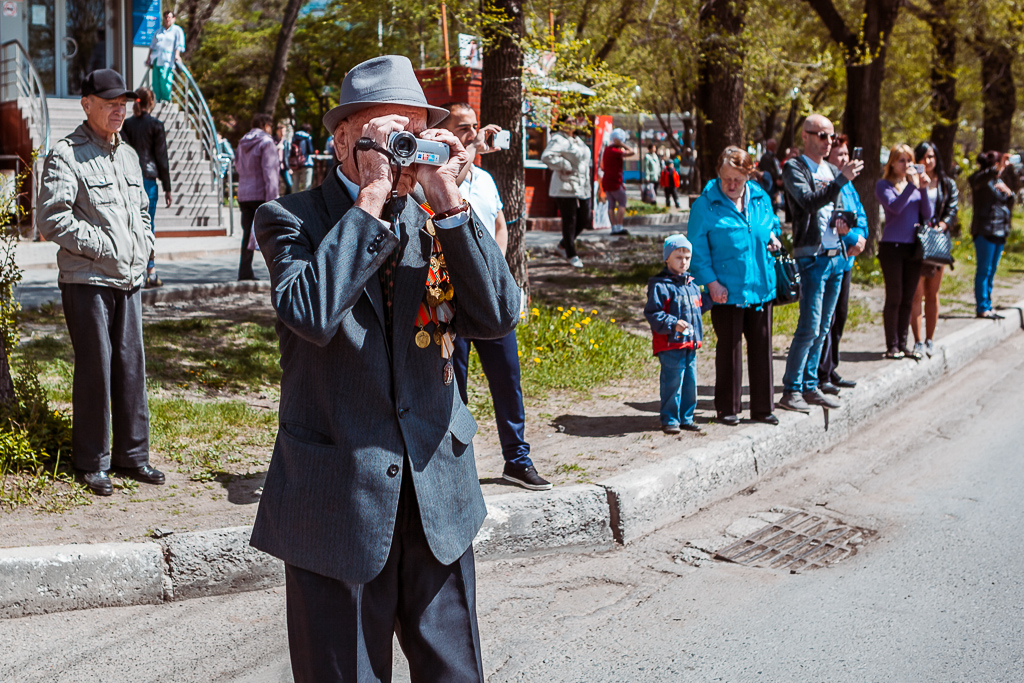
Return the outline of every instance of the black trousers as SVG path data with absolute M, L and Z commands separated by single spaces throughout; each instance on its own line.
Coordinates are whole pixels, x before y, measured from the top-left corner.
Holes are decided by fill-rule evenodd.
M 242 233 L 241 252 L 238 275 L 238 280 L 256 280 L 252 264 L 255 251 L 248 248 L 256 210 L 265 202 L 257 200 L 255 201 L 239 201 L 239 205 L 241 216 Z
M 432 555 L 423 530 L 407 462 L 390 554 L 381 573 L 366 584 L 353 584 L 327 577 L 286 564 L 286 594 L 290 657 L 295 683 L 314 683 L 392 681 L 392 634 L 396 635 L 410 666 L 412 682 L 482 683 L 484 679 L 476 613 L 475 568 L 472 546 L 452 565 L 443 565 Z
M 839 298 L 836 305 L 830 332 L 825 338 L 820 361 L 818 375 L 819 383 L 832 381 L 836 369 L 840 361 L 839 345 L 843 334 L 848 316 L 850 291 L 852 276 L 852 271 L 847 271 L 844 275 L 842 280 Z
M 906 348 L 914 295 L 920 278 L 921 262 L 917 257 L 917 245 L 912 243 L 879 242 L 878 257 L 885 283 L 885 300 L 883 312 L 883 318 L 887 351 Z
M 729 305 L 715 304 L 711 309 L 712 325 L 717 337 L 716 358 L 715 409 L 720 416 L 738 414 L 742 409 L 742 339 L 746 337 L 747 347 L 750 405 L 750 413 L 762 415 L 772 413 L 774 409 L 774 388 L 772 354 L 772 304 L 768 303 L 760 310 Z
M 565 250 L 568 258 L 577 256 L 575 244 L 576 239 L 584 230 L 592 228 L 591 200 L 571 197 L 557 197 L 556 202 L 562 221 L 562 231 L 563 237 L 560 244 Z
M 74 468 L 84 471 L 110 470 L 111 466 L 135 468 L 149 463 L 149 422 L 142 329 L 140 288 L 126 291 L 104 286 L 62 283 L 60 287 L 64 314 L 75 356 L 72 395 L 72 447 Z
M 666 204 L 666 208 L 670 207 L 669 206 L 670 197 L 674 202 L 676 209 L 680 207 L 679 201 L 676 188 L 673 186 L 664 187 L 664 191 Z

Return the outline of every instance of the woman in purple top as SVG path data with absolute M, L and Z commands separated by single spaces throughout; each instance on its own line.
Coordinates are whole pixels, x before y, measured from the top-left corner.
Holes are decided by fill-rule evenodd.
M 878 250 L 878 257 L 885 283 L 885 299 L 883 315 L 887 350 L 885 356 L 894 360 L 908 356 L 920 361 L 921 353 L 906 348 L 914 295 L 920 278 L 921 262 L 917 256 L 916 226 L 927 222 L 932 217 L 932 208 L 922 188 L 927 188 L 930 182 L 929 176 L 914 165 L 913 151 L 907 144 L 897 144 L 891 148 L 889 158 L 885 166 L 882 179 L 876 184 L 875 194 L 884 209 L 885 223 Z

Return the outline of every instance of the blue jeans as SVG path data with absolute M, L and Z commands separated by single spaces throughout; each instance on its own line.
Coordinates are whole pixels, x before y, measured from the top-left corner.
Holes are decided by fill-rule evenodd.
M 696 349 L 669 349 L 656 354 L 661 364 L 660 383 L 661 407 L 660 412 L 661 424 L 665 426 L 677 426 L 681 424 L 692 424 L 697 400 L 696 362 Z
M 785 391 L 805 392 L 816 389 L 818 385 L 818 368 L 825 338 L 829 333 L 845 270 L 845 259 L 840 255 L 832 257 L 802 257 L 797 259 L 801 280 L 801 298 L 799 302 L 799 320 L 789 352 L 783 382 Z
M 530 446 L 525 440 L 525 413 L 521 383 L 521 376 L 516 335 L 514 331 L 504 337 L 496 340 L 467 340 L 460 336 L 455 339 L 452 359 L 459 391 L 463 402 L 468 404 L 467 388 L 469 341 L 476 347 L 481 365 L 488 382 L 492 398 L 499 440 L 505 462 L 522 468 L 534 465 L 529 457 Z
M 148 212 L 151 220 L 150 224 L 151 230 L 155 237 L 155 215 L 158 199 L 157 179 L 143 178 L 144 188 L 147 194 L 149 202 Z M 147 269 L 151 269 L 155 268 L 155 249 L 148 261 Z
M 991 298 L 995 273 L 998 267 L 1005 244 L 995 242 L 983 236 L 978 236 L 973 239 L 976 252 L 976 272 L 974 284 L 976 301 L 976 312 L 980 314 L 992 309 L 992 303 Z

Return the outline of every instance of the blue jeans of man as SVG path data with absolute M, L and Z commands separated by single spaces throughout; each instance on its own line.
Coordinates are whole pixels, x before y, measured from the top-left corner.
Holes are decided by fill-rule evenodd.
M 783 382 L 785 391 L 805 392 L 816 389 L 819 383 L 818 372 L 821 354 L 825 338 L 829 333 L 845 270 L 845 257 L 839 255 L 831 257 L 822 256 L 797 258 L 797 262 L 800 272 L 802 290 L 799 305 L 799 319 L 787 359 Z
M 481 365 L 488 382 L 492 398 L 499 439 L 505 462 L 516 466 L 529 467 L 533 464 L 529 456 L 530 446 L 525 440 L 525 413 L 521 383 L 521 375 L 515 331 L 497 340 L 467 340 L 461 337 L 456 337 L 452 359 L 459 391 L 464 403 L 468 404 L 467 388 L 469 347 L 470 342 L 476 347 Z
M 158 199 L 157 179 L 143 178 L 143 184 L 149 201 L 148 212 L 151 220 L 150 222 L 151 230 L 155 237 L 155 215 Z M 148 260 L 147 269 L 151 269 L 155 268 L 155 249 Z
M 660 379 L 660 394 L 661 398 L 660 421 L 663 426 L 677 426 L 681 424 L 692 424 L 697 400 L 696 362 L 696 349 L 668 349 L 657 354 L 661 366 Z
M 976 301 L 976 312 L 980 314 L 992 309 L 992 303 L 991 298 L 996 271 L 998 267 L 1004 247 L 1003 243 L 996 242 L 980 235 L 974 238 L 974 244 L 976 251 L 976 272 L 974 284 Z

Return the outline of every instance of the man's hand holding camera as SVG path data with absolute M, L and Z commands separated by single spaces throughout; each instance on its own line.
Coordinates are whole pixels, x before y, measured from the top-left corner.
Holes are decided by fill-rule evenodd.
M 422 139 L 446 144 L 449 148 L 449 161 L 441 166 L 422 164 L 414 164 L 416 179 L 422 187 L 429 206 L 437 213 L 446 212 L 462 203 L 457 180 L 463 167 L 469 164 L 470 158 L 459 139 L 449 131 L 442 129 L 427 129 L 418 136 Z

